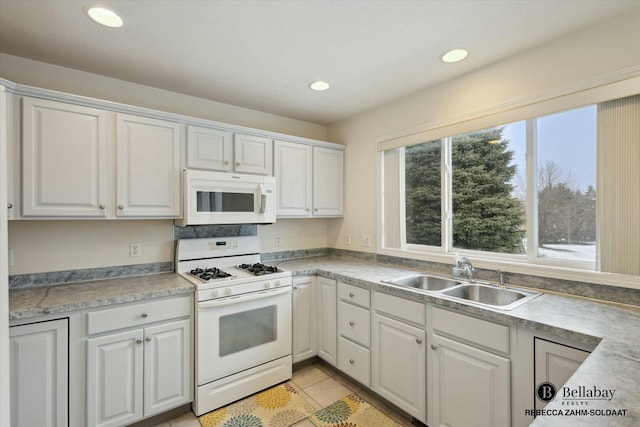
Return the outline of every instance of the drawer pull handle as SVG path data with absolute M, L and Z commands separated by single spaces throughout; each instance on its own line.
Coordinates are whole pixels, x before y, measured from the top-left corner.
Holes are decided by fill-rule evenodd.
M 151 337 L 146 337 L 145 340 L 146 342 L 150 342 L 151 341 Z
M 225 162 L 224 160 L 224 165 L 229 165 L 230 163 L 227 159 Z
M 123 210 L 124 209 L 124 205 L 121 205 L 121 204 L 117 206 L 119 210 Z
M 349 293 L 349 297 L 353 298 L 355 295 L 354 293 Z
M 416 343 L 418 344 L 422 344 L 422 341 L 424 341 L 420 338 L 416 338 Z
M 12 209 L 13 208 L 13 204 L 12 203 L 8 203 L 7 207 L 8 209 Z
M 142 342 L 142 340 L 138 339 L 136 339 L 136 344 L 141 344 Z
M 355 324 L 355 322 L 354 321 L 350 321 L 349 324 L 350 326 L 354 326 Z
M 437 350 L 438 346 L 435 344 L 431 344 L 431 349 L 433 350 Z
M 148 317 L 149 316 L 145 313 L 144 312 L 141 316 L 143 319 Z
M 354 359 L 350 359 L 349 362 L 349 363 L 353 365 L 355 363 Z
M 100 203 L 102 204 L 99 205 L 99 209 L 104 210 L 105 208 L 105 204 Z

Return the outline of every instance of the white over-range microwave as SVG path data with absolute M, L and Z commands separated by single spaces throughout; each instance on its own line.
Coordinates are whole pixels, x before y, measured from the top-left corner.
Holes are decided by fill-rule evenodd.
M 182 226 L 189 225 L 222 224 L 248 224 L 271 223 L 275 222 L 275 177 L 194 170 L 184 170 L 183 175 L 184 194 L 183 219 L 176 220 L 176 225 Z

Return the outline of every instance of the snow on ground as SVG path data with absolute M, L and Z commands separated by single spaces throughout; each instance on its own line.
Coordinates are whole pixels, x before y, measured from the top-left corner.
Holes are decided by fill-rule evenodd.
M 559 259 L 578 261 L 585 261 L 594 262 L 596 258 L 596 244 L 590 244 L 579 245 L 571 244 L 545 244 L 544 247 L 538 248 L 538 256 L 542 258 Z

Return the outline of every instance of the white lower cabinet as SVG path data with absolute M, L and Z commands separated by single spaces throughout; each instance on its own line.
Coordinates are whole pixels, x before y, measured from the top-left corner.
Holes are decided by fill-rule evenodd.
M 481 427 L 498 427 L 511 425 L 511 362 L 509 358 L 510 350 L 510 331 L 509 327 L 437 307 L 429 307 L 431 315 L 430 322 L 430 349 L 428 357 L 429 374 L 428 378 L 429 426 L 465 427 L 471 425 Z
M 108 332 L 99 336 L 90 336 L 87 342 L 87 426 L 122 426 L 192 401 L 191 322 L 191 297 L 182 297 L 156 302 L 151 302 L 107 309 L 88 313 L 89 333 Z M 139 326 L 117 331 L 109 331 L 106 325 L 109 318 L 133 319 L 133 323 Z
M 426 422 L 426 335 L 425 330 L 412 324 L 424 324 L 425 312 L 424 304 L 375 292 L 373 306 L 375 311 L 373 315 L 371 331 L 372 339 L 371 357 L 372 369 L 372 389 L 377 393 L 409 414 L 422 422 Z M 413 313 L 421 313 L 421 318 L 413 318 Z M 404 318 L 407 314 L 411 319 Z
M 370 387 L 370 363 L 371 359 L 370 354 L 370 291 L 338 281 L 338 368 L 365 386 Z
M 316 277 L 317 297 L 317 350 L 318 356 L 331 365 L 336 366 L 337 362 L 337 284 L 336 280 L 323 277 Z
M 460 427 L 473 425 L 479 427 L 506 426 L 510 425 L 510 409 L 509 386 L 510 363 L 509 359 L 433 334 L 431 342 L 432 367 L 430 374 L 432 385 L 430 389 L 430 426 L 443 426 Z
M 9 328 L 11 425 L 13 427 L 41 427 L 68 426 L 68 323 L 67 318 L 12 327 Z
M 535 378 L 534 383 L 535 387 L 543 383 L 548 382 L 552 384 L 559 390 L 589 355 L 589 352 L 569 346 L 538 338 L 534 338 L 534 350 Z M 543 409 L 547 404 L 534 396 L 536 409 Z
M 293 301 L 292 305 L 293 309 L 293 323 L 292 327 L 293 335 L 292 343 L 293 343 L 292 355 L 293 363 L 296 363 L 308 359 L 317 355 L 316 336 L 316 278 L 312 275 L 293 278 Z

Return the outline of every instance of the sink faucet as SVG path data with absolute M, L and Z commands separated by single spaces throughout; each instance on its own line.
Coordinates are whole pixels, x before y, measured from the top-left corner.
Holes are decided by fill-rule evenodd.
M 465 274 L 470 281 L 473 281 L 475 272 L 475 269 L 472 265 L 471 261 L 466 257 L 462 257 L 462 258 L 459 265 L 465 272 Z
M 498 273 L 499 284 L 500 288 L 506 288 L 504 277 L 504 273 L 502 270 L 498 269 L 496 271 L 497 275 Z

